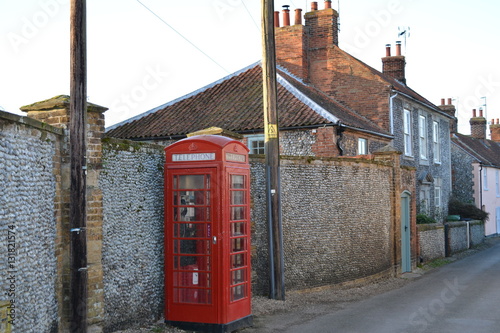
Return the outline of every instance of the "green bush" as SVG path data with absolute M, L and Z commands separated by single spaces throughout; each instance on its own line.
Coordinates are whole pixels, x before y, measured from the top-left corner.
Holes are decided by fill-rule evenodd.
M 417 217 L 417 224 L 429 224 L 436 223 L 436 222 L 433 218 L 426 216 L 428 215 L 422 214 L 417 214 L 416 219 Z
M 489 213 L 483 211 L 475 206 L 474 204 L 466 203 L 461 202 L 455 199 L 451 199 L 449 203 L 448 212 L 449 215 L 459 215 L 463 218 L 469 218 L 475 220 L 480 220 L 487 221 Z

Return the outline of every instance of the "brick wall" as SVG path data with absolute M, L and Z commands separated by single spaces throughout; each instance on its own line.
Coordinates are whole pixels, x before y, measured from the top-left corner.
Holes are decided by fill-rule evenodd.
M 28 118 L 38 120 L 64 130 L 58 152 L 56 187 L 56 211 L 57 231 L 56 246 L 57 276 L 56 291 L 59 307 L 59 331 L 64 332 L 68 330 L 71 317 L 69 304 L 71 279 L 70 252 L 70 218 L 69 214 L 70 198 L 70 173 L 69 136 L 67 132 L 70 118 L 70 97 L 65 95 L 60 95 L 49 99 L 21 107 L 22 111 L 27 112 Z M 87 261 L 88 265 L 87 270 L 87 314 L 89 329 L 97 333 L 101 331 L 103 316 L 102 249 L 102 225 L 103 221 L 102 202 L 102 192 L 98 185 L 98 181 L 102 167 L 102 155 L 101 142 L 104 132 L 104 112 L 108 109 L 91 103 L 87 103 L 87 122 L 86 126 L 87 146 L 87 160 L 86 215 Z

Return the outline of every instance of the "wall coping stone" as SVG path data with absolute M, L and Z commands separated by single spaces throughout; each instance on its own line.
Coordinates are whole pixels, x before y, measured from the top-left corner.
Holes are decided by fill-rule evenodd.
M 69 109 L 70 105 L 70 96 L 66 95 L 59 95 L 52 98 L 21 107 L 20 110 L 24 112 L 35 111 L 44 111 L 58 109 Z M 102 113 L 108 110 L 108 108 L 91 103 L 87 102 L 87 112 L 95 112 Z
M 417 230 L 420 232 L 433 230 L 444 229 L 444 225 L 439 223 L 434 223 L 430 224 L 417 224 Z
M 58 128 L 37 120 L 24 116 L 13 114 L 8 112 L 0 111 L 0 119 L 3 119 L 23 124 L 42 130 L 47 131 L 60 136 L 64 135 L 64 131 L 62 128 Z
M 478 220 L 474 220 L 470 221 L 466 221 L 450 222 L 447 222 L 444 224 L 450 228 L 458 228 L 463 227 L 467 225 L 467 222 L 470 224 L 468 225 L 480 225 L 484 224 L 484 221 Z

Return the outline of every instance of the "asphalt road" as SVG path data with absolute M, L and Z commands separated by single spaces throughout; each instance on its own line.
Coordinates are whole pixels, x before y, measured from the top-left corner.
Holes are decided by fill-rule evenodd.
M 360 301 L 347 303 L 339 307 L 326 304 L 312 304 L 302 308 L 258 319 L 257 326 L 247 331 L 260 333 L 271 332 L 303 333 L 308 332 L 364 333 L 414 333 L 418 332 L 455 333 L 500 333 L 500 242 L 496 242 L 492 247 L 424 274 L 398 289 L 392 290 Z

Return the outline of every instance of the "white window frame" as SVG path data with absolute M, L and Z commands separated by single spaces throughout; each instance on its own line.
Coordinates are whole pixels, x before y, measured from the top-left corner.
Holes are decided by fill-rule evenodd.
M 440 127 L 439 126 L 439 122 L 437 121 L 433 121 L 433 145 L 434 161 L 437 165 L 441 163 L 441 147 L 439 131 Z
M 483 168 L 483 189 L 484 191 L 488 191 L 489 190 L 488 185 L 488 168 Z
M 424 160 L 428 159 L 427 138 L 427 119 L 425 115 L 419 115 L 418 121 L 419 137 L 419 144 L 420 158 Z
M 368 140 L 364 138 L 358 138 L 358 155 L 364 155 L 368 154 Z
M 411 126 L 412 128 L 411 115 L 411 111 L 407 109 L 404 109 L 403 119 L 404 145 L 404 152 L 405 156 L 413 156 L 412 147 L 412 133 Z
M 441 195 L 441 187 L 439 186 L 435 186 L 434 191 L 434 203 L 436 208 L 441 208 L 441 202 L 442 204 Z
M 250 150 L 249 154 L 264 154 L 265 152 L 265 139 L 264 134 L 258 134 L 254 135 L 251 135 L 247 136 L 247 145 Z M 256 149 L 260 150 L 264 150 L 264 152 L 255 152 L 255 148 L 253 147 L 253 143 L 256 142 L 262 142 L 263 146 Z
M 496 196 L 499 197 L 500 197 L 500 170 L 497 169 L 496 172 L 495 186 L 496 188 Z
M 430 206 L 429 189 L 427 188 L 422 188 L 420 191 L 420 213 L 427 214 L 425 215 L 429 214 L 430 210 Z

